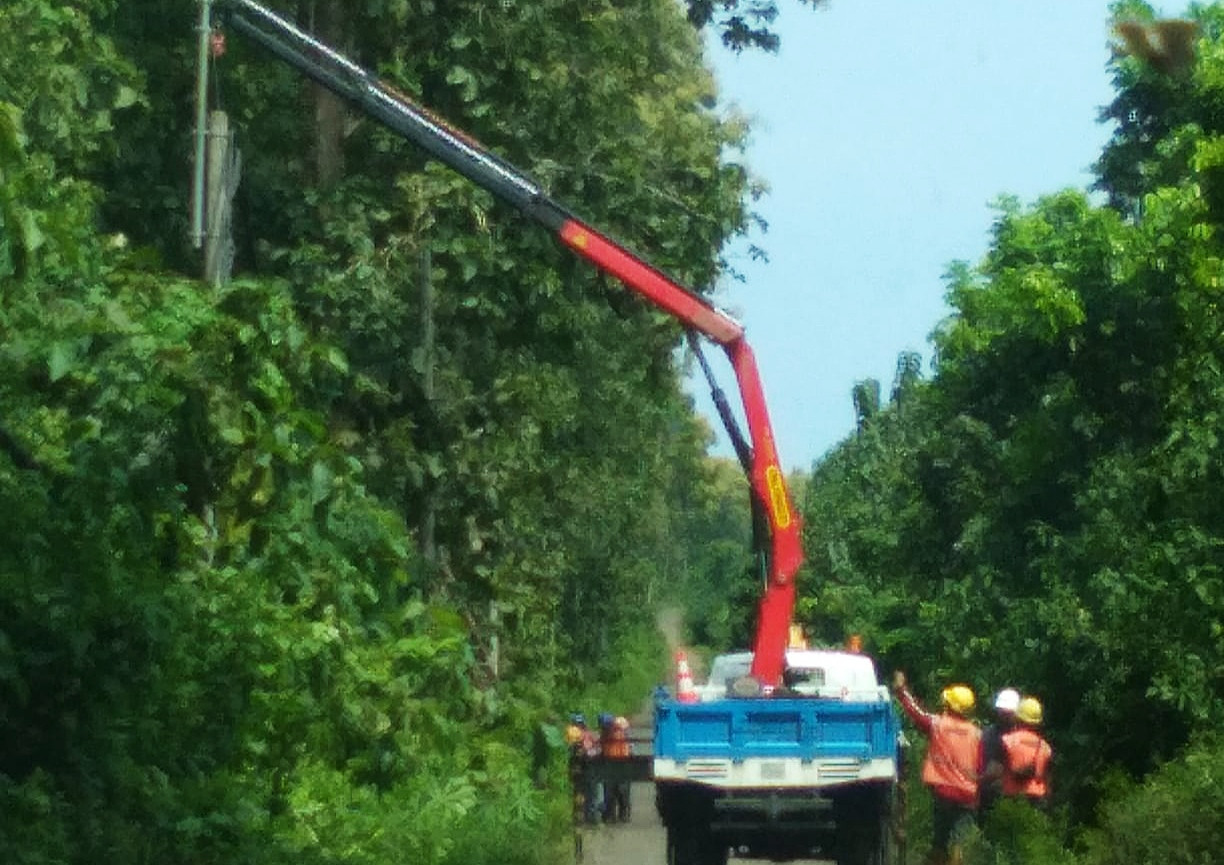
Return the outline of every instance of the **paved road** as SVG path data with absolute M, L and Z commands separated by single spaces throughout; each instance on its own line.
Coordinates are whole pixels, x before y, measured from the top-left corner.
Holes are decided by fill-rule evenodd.
M 632 821 L 628 824 L 594 827 L 582 830 L 584 855 L 582 865 L 666 865 L 665 831 L 655 811 L 653 785 L 649 783 L 634 783 L 631 792 Z M 747 865 L 768 860 L 751 860 L 732 858 L 733 865 Z M 815 860 L 805 860 L 794 865 L 816 865 Z

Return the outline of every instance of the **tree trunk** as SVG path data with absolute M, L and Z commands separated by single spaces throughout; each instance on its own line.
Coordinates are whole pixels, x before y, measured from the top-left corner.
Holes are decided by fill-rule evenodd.
M 345 105 L 339 97 L 319 85 L 311 85 L 316 123 L 314 149 L 317 185 L 324 190 L 333 188 L 343 176 L 345 167 L 343 147 L 345 128 Z M 350 42 L 341 0 L 312 0 L 310 7 L 311 28 L 321 42 L 334 46 L 343 46 Z

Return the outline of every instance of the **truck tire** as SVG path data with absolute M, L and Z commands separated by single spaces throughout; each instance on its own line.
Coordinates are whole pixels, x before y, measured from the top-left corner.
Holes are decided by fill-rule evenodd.
M 727 865 L 730 849 L 725 845 L 720 845 L 706 826 L 687 825 L 678 827 L 668 826 L 667 831 L 667 865 Z
M 893 860 L 891 823 L 886 817 L 870 821 L 866 820 L 853 823 L 844 829 L 839 826 L 837 848 L 837 865 L 891 865 Z
M 836 831 L 836 860 L 839 865 L 892 865 L 894 858 L 894 835 L 892 829 L 892 814 L 893 796 L 891 788 L 868 790 L 840 801 L 835 809 Z

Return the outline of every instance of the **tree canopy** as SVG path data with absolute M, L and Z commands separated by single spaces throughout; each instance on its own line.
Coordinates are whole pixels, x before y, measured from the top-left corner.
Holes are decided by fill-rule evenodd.
M 717 27 L 722 43 L 734 51 L 755 48 L 776 52 L 782 39 L 772 26 L 778 15 L 778 4 L 773 0 L 686 0 L 688 20 L 700 29 L 710 25 Z M 797 0 L 798 4 L 819 7 L 824 5 L 828 0 Z
M 211 107 L 229 112 L 244 166 L 235 206 L 236 278 L 214 289 L 197 279 L 199 255 L 186 244 L 195 45 L 192 3 L 16 0 L 0 9 L 0 500 L 0 855 L 6 862 L 553 862 L 563 800 L 531 788 L 532 730 L 637 667 L 634 700 L 654 678 L 653 605 L 695 565 L 680 530 L 702 511 L 705 435 L 680 387 L 677 326 L 568 256 L 543 232 L 233 35 L 210 71 Z M 747 223 L 752 179 L 735 158 L 744 126 L 718 113 L 695 29 L 669 0 L 624 3 L 320 2 L 294 5 L 304 23 L 538 177 L 549 189 L 692 285 L 710 286 L 723 267 L 718 250 Z
M 5 862 L 553 862 L 568 805 L 531 785 L 551 768 L 528 744 L 541 723 L 616 692 L 636 700 L 653 679 L 655 606 L 688 603 L 695 638 L 716 646 L 743 644 L 752 612 L 745 483 L 734 465 L 704 457 L 708 434 L 681 389 L 680 330 L 491 198 L 235 37 L 210 71 L 212 106 L 230 113 L 244 159 L 236 207 L 236 278 L 207 287 L 186 237 L 195 40 L 190 3 L 12 0 L 0 8 L 0 577 L 0 851 Z M 1032 203 L 1000 199 L 988 255 L 948 270 L 949 319 L 936 327 L 931 365 L 903 354 L 891 389 L 866 380 L 853 390 L 859 426 L 802 484 L 808 561 L 799 616 L 826 643 L 860 632 L 885 667 L 903 667 L 931 691 L 954 677 L 985 693 L 1009 684 L 1042 697 L 1059 761 L 1058 797 L 1076 824 L 1100 823 L 1084 848 L 1093 863 L 1198 792 L 1208 797 L 1224 700 L 1224 519 L 1219 502 L 1224 351 L 1220 338 L 1224 14 L 1217 5 L 1194 7 L 1195 63 L 1174 73 L 1131 55 L 1112 59 L 1117 91 L 1095 191 L 1056 190 Z M 733 47 L 773 47 L 775 3 L 621 3 L 317 0 L 274 4 L 537 177 L 554 194 L 688 284 L 710 287 L 727 268 L 719 251 L 749 223 L 754 180 L 739 159 L 745 126 L 720 112 L 696 27 L 716 26 Z M 1218 850 L 1205 832 L 1179 836 L 1189 850 Z M 1128 1 L 1117 14 L 1145 22 L 1152 10 Z M 1153 859 L 1169 847 L 1122 846 Z
M 1028 205 L 1006 197 L 999 202 L 989 251 L 979 263 L 952 265 L 947 280 L 951 317 L 936 328 L 930 378 L 899 377 L 890 402 L 877 411 L 860 411 L 860 430 L 815 467 L 806 505 L 813 596 L 807 616 L 837 639 L 845 628 L 863 629 L 889 664 L 920 672 L 930 689 L 955 678 L 971 682 L 984 697 L 1009 684 L 1042 697 L 1059 759 L 1060 796 L 1087 820 L 1113 769 L 1138 777 L 1178 754 L 1197 732 L 1219 728 L 1224 662 L 1220 597 L 1224 518 L 1219 508 L 1221 356 L 1221 215 L 1216 188 L 1221 169 L 1221 10 L 1196 7 L 1198 63 L 1182 78 L 1123 53 L 1112 59 L 1118 98 L 1103 114 L 1116 130 L 1097 167 L 1100 199 L 1076 190 L 1053 192 Z M 1151 9 L 1127 3 L 1117 14 L 1152 18 Z

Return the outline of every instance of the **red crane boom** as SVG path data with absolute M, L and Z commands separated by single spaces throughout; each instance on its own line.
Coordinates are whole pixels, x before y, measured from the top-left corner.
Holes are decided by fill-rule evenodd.
M 757 538 L 758 553 L 764 557 L 765 589 L 759 607 L 752 673 L 763 685 L 778 685 L 783 669 L 795 596 L 794 577 L 802 561 L 799 518 L 788 493 L 777 453 L 756 361 L 739 322 L 617 242 L 587 224 L 547 196 L 534 181 L 471 138 L 277 14 L 249 0 L 205 0 L 205 22 L 209 5 L 234 27 L 318 83 L 342 97 L 472 181 L 555 233 L 570 249 L 694 331 L 722 347 L 727 354 L 739 388 L 748 430 L 746 442 L 716 386 L 715 400 L 747 474 L 751 488 Z

